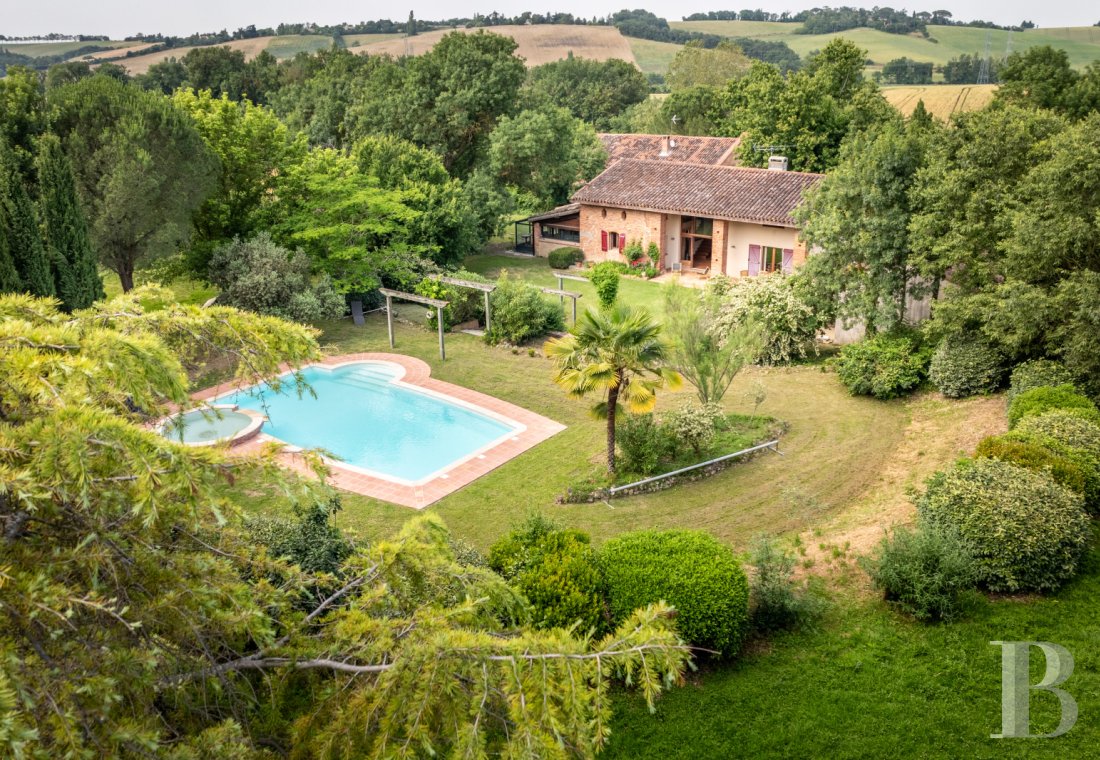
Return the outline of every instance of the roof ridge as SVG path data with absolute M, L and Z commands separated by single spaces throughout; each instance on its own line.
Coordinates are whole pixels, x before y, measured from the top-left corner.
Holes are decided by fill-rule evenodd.
M 827 175 L 822 173 L 804 172 L 789 170 L 776 170 L 763 167 L 755 167 L 721 164 L 703 164 L 696 162 L 678 160 L 642 158 L 631 157 L 619 159 L 614 163 L 618 164 L 631 162 L 651 165 L 674 166 L 681 166 L 702 169 L 710 169 L 730 171 L 757 172 L 770 172 L 776 176 L 785 175 L 793 175 L 805 177 L 819 177 L 823 178 Z

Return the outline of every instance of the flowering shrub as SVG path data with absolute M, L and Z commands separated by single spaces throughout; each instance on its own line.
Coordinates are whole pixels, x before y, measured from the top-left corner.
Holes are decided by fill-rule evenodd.
M 722 333 L 730 333 L 745 323 L 758 325 L 762 334 L 762 350 L 758 360 L 765 364 L 780 364 L 807 357 L 816 352 L 816 334 L 821 325 L 813 307 L 798 294 L 790 277 L 778 273 L 732 280 L 723 277 L 715 278 L 710 285 L 710 295 L 721 299 L 714 328 Z

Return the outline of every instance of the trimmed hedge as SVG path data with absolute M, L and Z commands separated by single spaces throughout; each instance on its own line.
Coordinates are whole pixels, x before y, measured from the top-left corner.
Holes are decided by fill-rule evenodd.
M 975 559 L 979 583 L 996 592 L 1045 591 L 1057 589 L 1074 575 L 1090 536 L 1090 522 L 1081 496 L 1059 485 L 1049 476 L 994 459 L 979 459 L 962 463 L 953 470 L 933 476 L 917 505 L 921 515 L 931 526 L 955 531 L 968 546 Z
M 600 553 L 600 563 L 606 583 L 612 617 L 617 625 L 637 609 L 662 600 L 677 608 L 676 623 L 681 636 L 691 644 L 715 650 L 726 656 L 734 655 L 739 650 L 748 629 L 749 613 L 748 580 L 732 550 L 707 533 L 701 531 L 679 530 L 661 531 L 647 530 L 624 534 L 608 542 Z
M 1009 390 L 1006 396 L 1009 403 L 1019 394 L 1034 388 L 1049 386 L 1058 386 L 1074 382 L 1072 374 L 1062 363 L 1045 359 L 1039 359 L 1021 363 L 1012 370 Z
M 929 369 L 929 378 L 939 391 L 949 398 L 958 398 L 995 391 L 1000 385 L 1004 372 L 1002 355 L 980 337 L 966 334 L 959 334 L 945 337 L 934 352 Z
M 1008 421 L 1010 429 L 1015 427 L 1020 420 L 1027 416 L 1039 415 L 1053 410 L 1077 409 L 1096 414 L 1100 414 L 1095 404 L 1087 397 L 1079 393 L 1073 385 L 1068 383 L 1052 387 L 1042 386 L 1029 389 L 1015 395 L 1008 407 Z
M 906 336 L 881 334 L 859 342 L 845 346 L 841 349 L 836 365 L 839 378 L 852 395 L 869 395 L 882 400 L 892 399 L 910 393 L 918 387 L 925 377 L 930 359 L 930 352 L 920 347 L 918 341 Z
M 1081 469 L 1084 477 L 1084 493 L 1086 508 L 1091 514 L 1100 515 L 1100 421 L 1095 413 L 1091 413 L 1086 410 L 1072 409 L 1050 411 L 1040 415 L 1024 417 L 1012 433 L 1030 442 L 1040 445 L 1058 455 L 1067 458 Z
M 567 628 L 577 624 L 579 634 L 602 633 L 607 627 L 602 576 L 588 535 L 580 531 L 563 529 L 548 520 L 535 517 L 495 543 L 489 553 L 489 567 L 500 575 L 525 596 L 532 606 L 534 625 L 539 628 Z
M 584 259 L 584 255 L 582 249 L 575 247 L 563 247 L 552 250 L 548 255 L 548 262 L 550 267 L 556 269 L 567 269 L 574 264 L 581 263 Z
M 995 459 L 1013 464 L 1037 472 L 1044 472 L 1050 475 L 1057 483 L 1078 493 L 1084 494 L 1086 480 L 1083 468 L 1066 456 L 1061 455 L 1042 445 L 1020 437 L 1015 432 L 1005 435 L 987 437 L 980 442 L 975 453 L 978 458 Z

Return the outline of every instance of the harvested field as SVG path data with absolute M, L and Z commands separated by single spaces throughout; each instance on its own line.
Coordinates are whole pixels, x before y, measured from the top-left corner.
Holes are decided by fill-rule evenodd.
M 144 74 L 153 65 L 171 58 L 180 59 L 195 47 L 178 47 L 147 54 L 124 58 L 116 61 L 121 65 L 132 75 Z M 251 39 L 232 41 L 219 46 L 243 51 L 247 60 L 256 56 L 269 45 L 273 37 L 260 37 Z
M 603 60 L 616 58 L 636 63 L 630 42 L 615 28 L 603 26 L 543 25 L 526 26 L 495 26 L 484 30 L 500 35 L 512 37 L 518 44 L 517 54 L 523 57 L 530 67 L 562 59 L 572 52 L 575 57 Z M 459 29 L 455 30 L 437 30 L 410 37 L 360 45 L 352 49 L 357 53 L 401 55 L 420 55 L 431 49 L 449 31 L 471 32 L 480 30 Z
M 908 116 L 915 109 L 918 102 L 923 100 L 926 109 L 937 118 L 946 121 L 955 113 L 977 110 L 983 108 L 991 101 L 996 90 L 996 85 L 928 85 L 926 86 L 908 86 L 884 87 L 882 91 L 887 100 L 904 115 Z

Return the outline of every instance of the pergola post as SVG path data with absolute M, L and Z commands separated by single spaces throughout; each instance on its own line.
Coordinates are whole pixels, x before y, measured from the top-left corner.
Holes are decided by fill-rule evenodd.
M 485 291 L 484 294 L 485 316 L 485 331 L 487 335 L 490 332 L 491 328 L 491 314 L 490 291 Z
M 395 345 L 394 330 L 392 307 L 392 300 L 391 296 L 387 294 L 385 297 L 386 301 L 387 322 L 388 330 L 389 344 L 392 349 Z
M 442 310 L 449 305 L 449 301 L 429 298 L 410 293 L 383 288 L 379 288 L 379 292 L 383 294 L 386 299 L 390 346 L 394 348 L 394 331 L 392 311 L 392 299 L 396 298 L 422 304 L 436 308 L 437 312 L 437 322 L 439 330 L 440 358 L 445 360 L 444 329 Z
M 558 289 L 564 291 L 564 278 L 558 274 L 557 279 L 558 285 Z M 559 295 L 559 304 L 564 305 L 564 295 Z
M 444 325 L 442 314 L 442 307 L 437 306 L 437 321 L 438 329 L 439 345 L 441 360 L 445 361 Z

